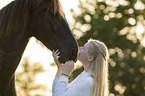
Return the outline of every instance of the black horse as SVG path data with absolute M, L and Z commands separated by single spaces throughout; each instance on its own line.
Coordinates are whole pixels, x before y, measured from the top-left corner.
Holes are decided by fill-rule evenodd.
M 77 54 L 78 50 L 78 46 L 76 41 L 73 35 L 72 34 L 67 22 L 62 11 L 62 9 L 58 0 L 16 0 L 14 1 L 13 1 L 1 10 L 0 11 L 0 96 L 16 96 L 15 87 L 15 78 L 14 74 L 17 67 L 24 51 L 27 44 L 29 40 L 32 36 L 36 37 L 39 40 L 48 48 L 51 50 L 55 49 L 53 50 L 59 49 L 61 53 L 60 52 L 60 57 L 59 61 L 62 62 L 69 61 L 67 60 L 72 60 L 76 61 Z

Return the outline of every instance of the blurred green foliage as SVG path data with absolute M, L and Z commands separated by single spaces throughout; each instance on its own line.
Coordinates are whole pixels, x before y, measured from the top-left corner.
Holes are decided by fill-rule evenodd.
M 21 68 L 18 69 L 22 69 L 20 71 L 16 72 L 16 79 L 17 91 L 17 95 L 20 96 L 43 96 L 43 95 L 38 93 L 38 92 L 43 91 L 47 90 L 46 89 L 46 86 L 38 84 L 35 83 L 35 78 L 38 73 L 41 73 L 45 71 L 43 68 L 43 66 L 39 63 L 38 62 L 31 64 L 29 63 L 28 58 L 24 58 L 24 59 L 21 65 Z
M 73 11 L 72 9 L 73 16 L 75 21 L 76 21 L 73 28 L 73 32 L 78 41 L 79 45 L 82 46 L 86 43 L 88 39 L 93 38 L 93 39 L 97 39 L 104 42 L 108 47 L 110 56 L 109 63 L 109 76 L 110 86 L 109 84 L 110 92 L 111 96 L 145 96 L 145 41 L 143 43 L 143 40 L 145 40 L 145 8 L 145 1 L 143 0 L 79 0 L 80 4 L 79 3 L 80 14 L 76 14 L 74 9 Z M 82 67 L 81 69 L 78 69 L 72 73 L 72 75 L 70 79 L 72 81 L 77 75 L 83 71 Z

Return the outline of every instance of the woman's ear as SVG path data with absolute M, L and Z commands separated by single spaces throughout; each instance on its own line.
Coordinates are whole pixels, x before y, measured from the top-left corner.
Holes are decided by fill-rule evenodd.
M 88 58 L 88 62 L 89 60 L 90 62 L 94 60 L 94 58 L 95 57 L 91 56 Z

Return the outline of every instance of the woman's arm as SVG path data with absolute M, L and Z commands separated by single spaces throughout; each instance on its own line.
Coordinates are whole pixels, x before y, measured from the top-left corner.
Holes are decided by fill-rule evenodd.
M 52 96 L 63 96 L 63 95 L 65 92 L 67 87 L 68 79 L 66 76 L 61 76 L 57 82 L 55 86 L 54 95 Z
M 64 93 L 67 86 L 68 81 L 68 77 L 66 76 L 69 76 L 72 72 L 74 69 L 74 62 L 72 61 L 69 61 L 65 62 L 65 63 L 62 67 L 62 73 L 58 81 L 57 81 L 54 91 L 55 89 L 54 94 L 54 96 L 56 95 L 56 96 L 62 93 Z
M 63 89 L 66 88 L 68 80 L 67 76 L 69 76 L 72 72 L 74 69 L 74 62 L 73 61 L 69 61 L 65 62 L 65 64 L 64 65 L 59 62 L 58 60 L 60 56 L 58 56 L 60 53 L 58 50 L 54 52 L 53 50 L 53 54 L 54 60 L 58 68 L 56 76 L 53 82 L 52 89 L 52 94 L 55 94 L 55 92 L 57 89 L 61 89 L 57 92 L 59 95 L 59 92 L 63 92 L 63 94 L 65 90 Z M 58 83 L 59 86 L 56 88 L 56 87 Z M 59 79 L 58 81 L 56 80 Z M 61 87 L 63 88 L 58 88 Z
M 52 90 L 52 96 L 54 96 L 55 87 L 58 80 L 58 79 L 55 75 L 54 81 L 53 79 Z
M 52 96 L 54 95 L 55 86 L 59 77 L 61 76 L 62 72 L 62 65 L 58 60 L 60 56 L 59 57 L 60 52 L 58 50 L 54 51 L 54 49 L 52 55 L 57 66 L 57 72 L 55 77 L 53 81 L 52 88 Z

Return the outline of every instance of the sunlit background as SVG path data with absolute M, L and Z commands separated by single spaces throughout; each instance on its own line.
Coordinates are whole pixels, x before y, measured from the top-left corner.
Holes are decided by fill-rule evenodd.
M 57 69 L 53 62 L 53 58 L 51 54 L 52 54 L 47 48 L 40 46 L 42 45 L 38 43 L 35 38 L 31 38 L 27 46 L 22 58 L 19 66 L 17 69 L 16 73 L 19 75 L 21 74 L 22 76 L 23 69 L 21 65 L 27 61 L 25 58 L 28 58 L 28 61 L 30 64 L 30 66 L 34 64 L 35 63 L 40 63 L 40 64 L 44 69 L 41 73 L 37 73 L 36 75 L 35 82 L 37 84 L 41 84 L 45 86 L 44 90 L 37 91 L 33 91 L 32 94 L 36 94 L 37 93 L 42 95 L 43 96 L 52 96 L 51 91 L 52 88 L 51 88 L 54 77 Z M 133 18 L 132 17 L 128 19 L 128 23 L 131 25 L 137 25 L 133 27 L 125 27 L 119 32 L 117 33 L 120 35 L 124 35 L 128 34 L 126 37 L 126 38 L 134 43 L 137 43 L 139 39 L 139 41 L 144 48 L 145 46 L 145 36 L 143 35 L 145 31 L 143 24 L 145 25 L 145 22 L 143 16 L 138 16 L 138 22 Z M 72 14 L 70 11 L 70 9 L 74 9 L 74 10 L 76 14 L 80 14 L 81 12 L 79 8 L 78 9 L 79 0 L 60 0 L 61 4 L 62 4 L 64 13 L 71 28 L 73 27 L 77 28 L 81 30 L 81 33 L 79 30 L 73 30 L 74 33 L 77 39 L 79 39 L 84 34 L 82 32 L 85 32 L 91 29 L 91 27 L 89 24 L 85 24 L 83 25 L 79 22 L 74 25 L 74 19 L 72 18 Z M 128 4 L 130 3 L 125 0 L 106 0 L 105 3 L 109 5 L 112 5 L 105 8 L 104 4 L 99 6 L 101 10 L 103 10 L 104 13 L 108 13 L 109 11 L 109 14 L 106 14 L 103 19 L 107 22 L 108 21 L 112 18 L 122 18 L 122 14 L 120 13 L 113 13 L 119 5 L 130 5 Z M 119 94 L 123 94 L 126 89 L 126 87 L 125 87 L 119 83 L 115 83 L 117 84 L 114 87 L 114 88 Z M 114 48 L 116 49 L 109 49 L 110 55 L 115 54 L 113 53 L 118 52 L 119 54 L 119 58 L 123 58 L 124 54 L 121 52 L 123 51 L 118 48 Z M 141 3 L 141 0 L 135 0 L 137 1 L 134 7 L 137 10 L 143 10 L 145 7 L 143 3 Z M 91 12 L 93 12 L 89 14 L 94 14 L 94 7 L 90 6 L 89 6 L 84 3 L 83 6 L 85 8 Z M 13 0 L 1 0 L 0 3 L 0 9 L 7 4 Z M 85 15 L 84 18 L 86 22 L 90 22 L 92 20 L 91 19 L 90 15 Z M 111 67 L 115 67 L 117 64 L 111 58 L 110 60 L 110 65 Z M 132 14 L 135 12 L 134 11 L 131 7 L 129 10 L 125 10 L 126 13 L 128 14 Z M 134 57 L 138 56 L 139 54 L 136 52 L 130 52 L 131 56 Z M 80 62 L 77 62 L 75 66 L 76 69 L 79 66 L 81 66 Z M 135 69 L 131 68 L 129 70 L 130 73 L 133 73 Z M 141 73 L 145 73 L 145 68 L 140 68 L 140 70 L 143 72 Z M 121 63 L 120 66 L 123 67 L 125 66 L 124 63 Z M 95 2 L 95 0 L 88 0 L 88 2 Z M 122 71 L 118 71 L 121 73 L 117 73 L 120 75 L 124 73 Z M 115 96 L 114 93 L 110 93 L 110 96 Z M 131 87 L 133 88 L 137 85 L 134 84 L 133 86 L 133 83 Z M 19 91 L 19 87 L 17 85 L 17 91 Z M 103 1 L 105 0 L 96 0 L 100 2 Z M 81 0 L 82 2 L 86 2 L 86 0 Z M 144 61 L 145 61 L 145 56 L 143 57 Z M 24 75 L 22 78 L 26 78 Z M 98 18 L 97 16 L 93 18 Z M 121 96 L 125 96 L 123 95 L 118 95 Z M 30 74 L 32 73 L 30 72 L 29 72 Z M 18 81 L 17 84 L 19 83 Z M 22 83 L 24 82 L 19 82 Z M 128 33 L 129 31 L 129 35 Z

